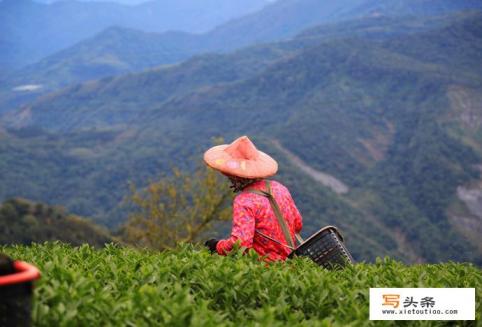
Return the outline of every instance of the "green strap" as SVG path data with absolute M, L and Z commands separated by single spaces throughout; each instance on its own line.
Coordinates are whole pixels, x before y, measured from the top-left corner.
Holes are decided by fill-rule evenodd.
M 294 249 L 295 245 L 289 231 L 288 227 L 280 209 L 271 191 L 271 185 L 269 180 L 266 180 L 266 191 L 258 190 L 247 190 L 247 192 L 260 195 L 268 198 L 269 201 L 274 213 L 283 232 L 286 241 L 290 248 Z M 297 234 L 298 241 L 302 241 L 301 237 Z

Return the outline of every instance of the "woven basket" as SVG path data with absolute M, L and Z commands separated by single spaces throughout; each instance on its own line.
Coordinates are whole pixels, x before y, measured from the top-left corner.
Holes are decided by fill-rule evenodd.
M 335 226 L 326 226 L 301 243 L 288 257 L 299 256 L 306 256 L 310 258 L 319 265 L 328 269 L 339 269 L 345 267 L 346 265 L 353 264 L 354 261 L 351 255 L 343 243 L 343 237 Z
M 37 268 L 31 265 L 21 261 L 15 261 L 14 264 L 15 273 L 6 275 L 0 276 L 0 327 L 7 326 L 31 326 L 31 315 L 33 288 L 33 281 L 39 278 L 40 274 Z

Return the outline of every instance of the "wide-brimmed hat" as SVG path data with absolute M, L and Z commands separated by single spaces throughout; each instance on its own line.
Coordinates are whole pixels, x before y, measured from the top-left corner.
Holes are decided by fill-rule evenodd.
M 204 159 L 207 165 L 225 174 L 246 178 L 263 178 L 275 175 L 278 169 L 278 165 L 276 161 L 266 153 L 259 151 L 247 136 L 242 136 L 230 144 L 219 145 L 211 148 L 205 152 Z

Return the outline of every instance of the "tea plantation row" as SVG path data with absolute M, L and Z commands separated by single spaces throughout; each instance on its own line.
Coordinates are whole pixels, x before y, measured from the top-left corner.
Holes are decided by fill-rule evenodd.
M 343 271 L 327 271 L 316 266 L 306 259 L 298 259 L 269 265 L 262 262 L 252 253 L 246 256 L 236 253 L 229 257 L 213 256 L 203 249 L 190 245 L 184 245 L 173 251 L 156 252 L 109 245 L 99 251 L 89 246 L 73 247 L 58 243 L 47 243 L 42 245 L 0 247 L 0 252 L 4 252 L 13 257 L 36 264 L 42 271 L 42 278 L 36 285 L 33 317 L 35 325 L 44 326 L 242 326 L 388 326 L 396 325 L 417 326 L 452 326 L 453 322 L 420 321 L 404 322 L 377 322 L 368 320 L 368 293 L 370 287 L 476 287 L 477 321 L 481 319 L 480 299 L 482 294 L 482 275 L 480 269 L 470 264 L 406 265 L 389 259 L 379 260 L 374 264 L 358 264 Z M 478 323 L 467 321 L 456 324 L 470 326 Z

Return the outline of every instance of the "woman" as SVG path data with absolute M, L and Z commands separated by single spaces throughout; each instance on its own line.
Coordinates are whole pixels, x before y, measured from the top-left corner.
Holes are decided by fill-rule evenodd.
M 227 239 L 218 241 L 213 239 L 206 242 L 206 246 L 213 252 L 224 255 L 230 251 L 235 243 L 239 242 L 241 246 L 253 249 L 268 261 L 285 260 L 295 245 L 295 234 L 300 232 L 302 227 L 302 218 L 287 188 L 277 181 L 270 181 L 266 179 L 276 173 L 278 168 L 277 162 L 267 154 L 258 150 L 247 136 L 242 136 L 229 145 L 216 146 L 205 152 L 204 159 L 207 165 L 221 172 L 230 179 L 234 192 L 238 193 L 234 200 L 233 207 L 233 221 L 231 237 Z

